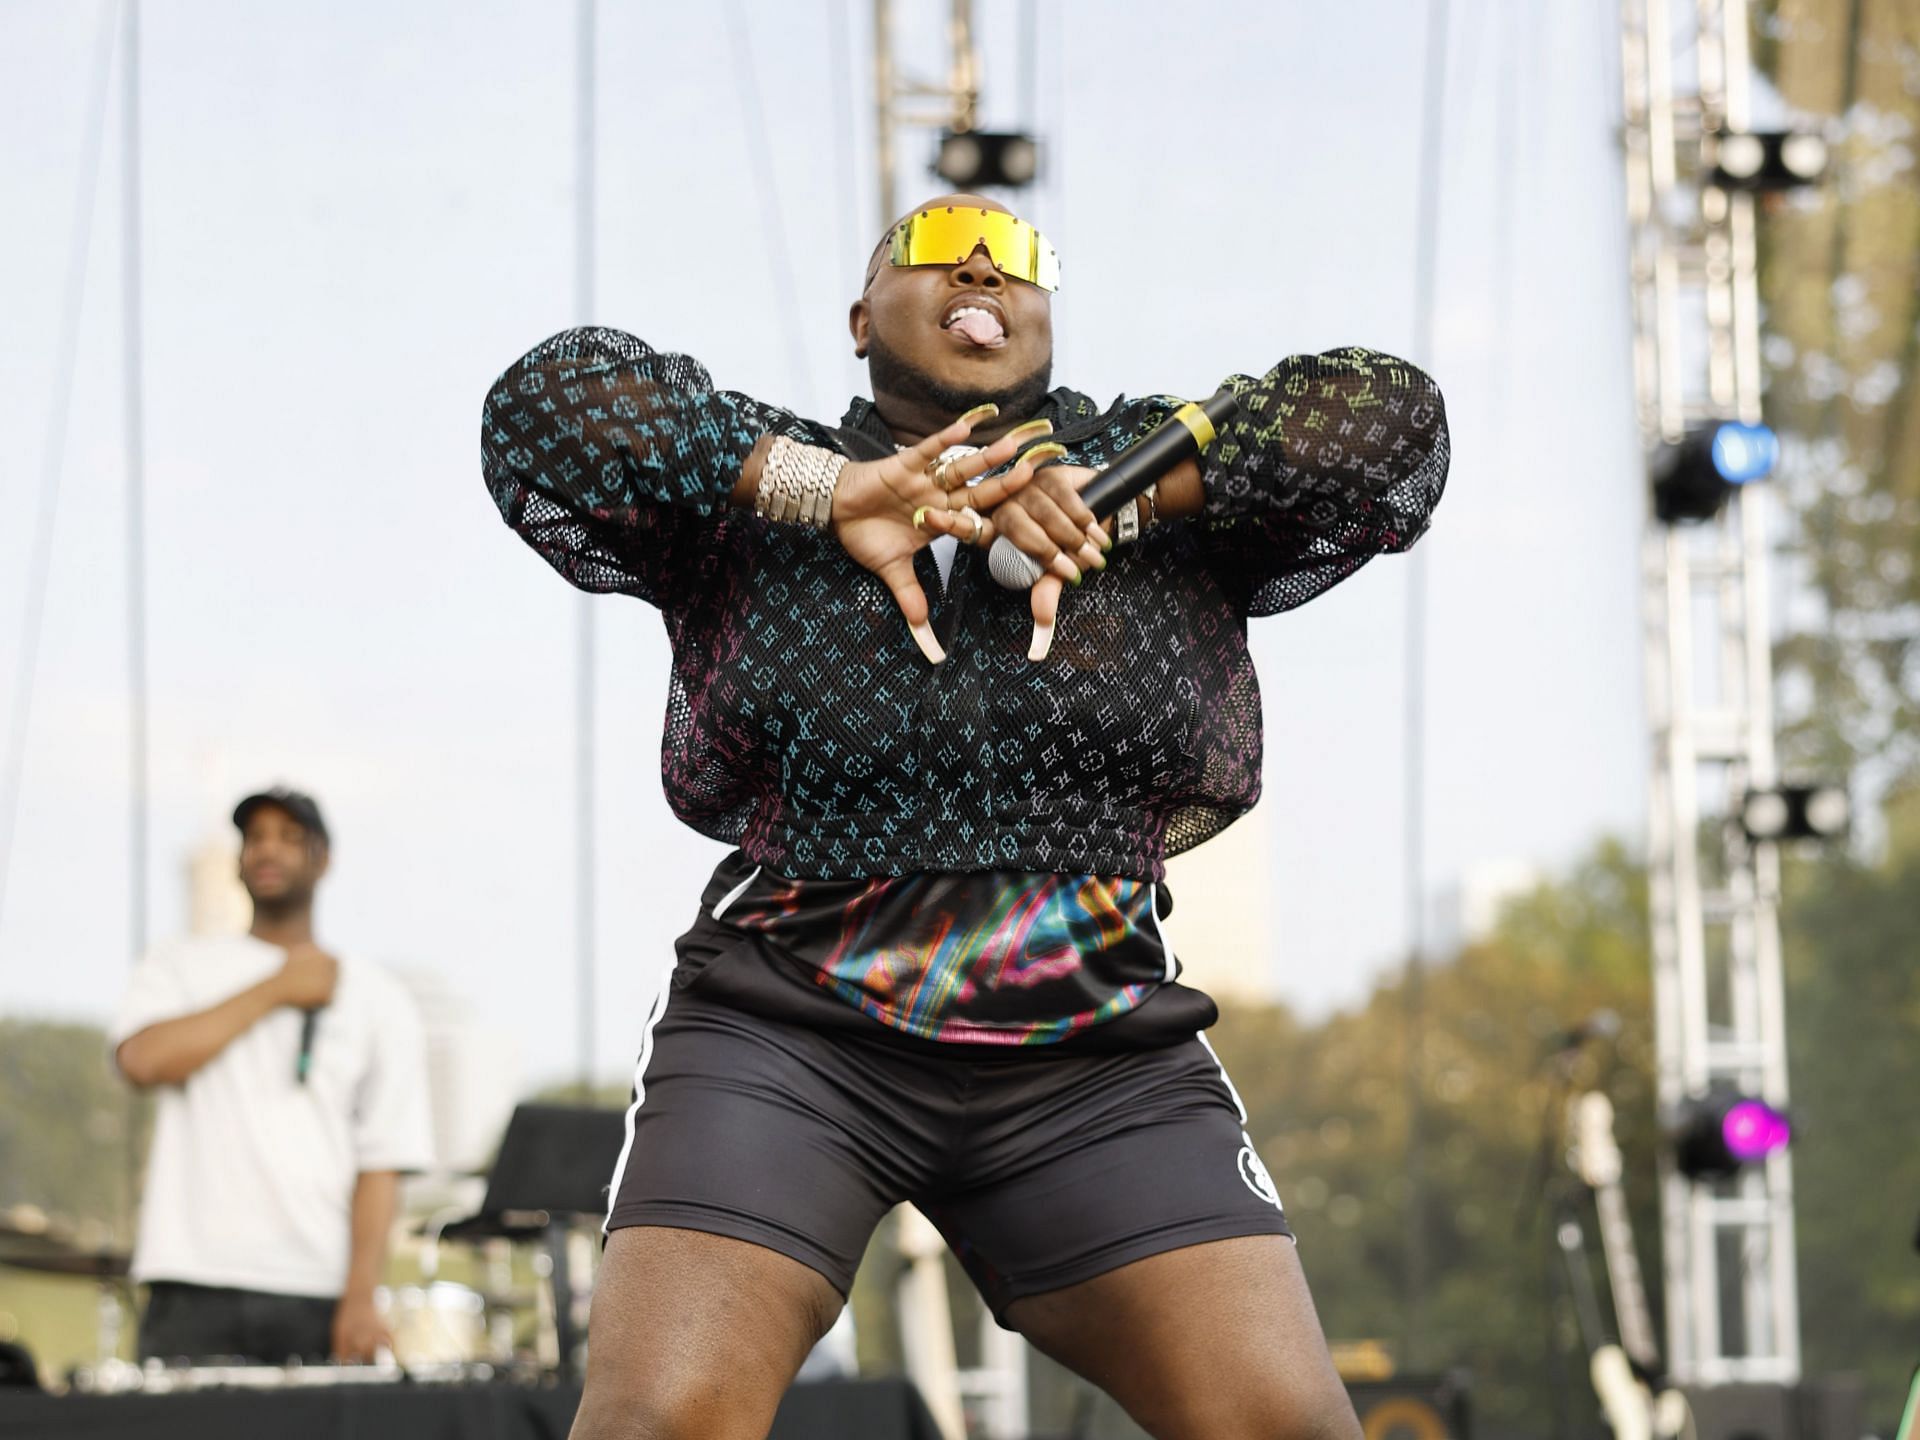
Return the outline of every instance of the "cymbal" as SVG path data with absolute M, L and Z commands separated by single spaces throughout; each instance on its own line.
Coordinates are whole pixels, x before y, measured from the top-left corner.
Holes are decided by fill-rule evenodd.
M 26 1251 L 0 1246 L 0 1267 L 47 1274 L 102 1279 L 123 1278 L 130 1273 L 130 1257 L 126 1252 L 106 1250 L 90 1251 L 75 1249 Z
M 42 1210 L 33 1205 L 19 1204 L 0 1210 L 0 1236 L 40 1241 L 55 1238 L 56 1226 Z

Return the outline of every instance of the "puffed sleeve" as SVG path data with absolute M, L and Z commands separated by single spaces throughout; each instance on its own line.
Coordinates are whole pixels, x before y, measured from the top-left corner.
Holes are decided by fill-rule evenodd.
M 1434 381 L 1414 365 L 1379 352 L 1351 348 L 1286 359 L 1261 377 L 1233 376 L 1226 382 L 1240 396 L 1241 410 L 1208 450 L 1204 465 L 1204 543 L 1215 571 L 1250 615 L 1269 615 L 1304 603 L 1350 575 L 1375 554 L 1405 551 L 1424 533 L 1445 486 L 1450 456 L 1444 402 Z
M 669 604 L 676 579 L 687 574 L 724 516 L 748 455 L 763 434 L 785 435 L 809 444 L 831 444 L 828 432 L 781 409 L 733 392 L 716 390 L 703 366 L 689 356 L 657 351 L 630 334 L 600 327 L 565 331 L 535 347 L 495 381 L 484 403 L 481 456 L 486 486 L 506 522 L 570 582 L 586 591 L 625 591 L 659 605 Z

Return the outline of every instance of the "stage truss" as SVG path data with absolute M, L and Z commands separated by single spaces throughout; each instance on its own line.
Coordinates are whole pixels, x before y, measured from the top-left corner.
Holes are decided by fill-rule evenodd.
M 1650 741 L 1650 891 L 1659 1100 L 1664 1112 L 1720 1083 L 1783 1107 L 1788 1101 L 1776 846 L 1749 841 L 1733 818 L 1741 794 L 1776 783 L 1764 490 L 1749 485 L 1711 523 L 1670 528 L 1649 513 L 1643 544 L 1644 650 Z M 1718 135 L 1751 128 L 1747 0 L 1707 0 L 1679 10 L 1667 0 L 1622 0 L 1625 156 L 1638 420 L 1649 461 L 1694 424 L 1712 420 L 1761 421 L 1761 383 L 1754 197 L 1707 184 L 1706 155 Z M 1690 1184 L 1663 1154 L 1660 1186 L 1669 1369 L 1681 1383 L 1796 1382 L 1801 1372 L 1790 1159 L 1785 1150 L 1720 1186 Z

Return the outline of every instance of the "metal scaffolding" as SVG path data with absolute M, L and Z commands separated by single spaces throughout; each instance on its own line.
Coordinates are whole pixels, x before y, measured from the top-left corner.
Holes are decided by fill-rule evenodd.
M 951 0 L 948 34 L 951 59 L 946 82 L 938 84 L 904 78 L 895 59 L 891 0 L 873 0 L 873 30 L 875 110 L 875 145 L 878 179 L 879 224 L 884 227 L 899 219 L 896 203 L 896 137 L 901 125 L 960 131 L 975 129 L 980 91 L 980 61 L 975 42 L 971 0 Z M 933 108 L 914 108 L 914 102 L 935 101 Z
M 1643 547 L 1644 650 L 1650 731 L 1650 892 L 1659 1100 L 1664 1113 L 1720 1084 L 1784 1107 L 1787 1090 L 1777 848 L 1749 840 L 1733 817 L 1742 793 L 1776 783 L 1764 490 L 1744 486 L 1715 520 L 1692 528 L 1668 526 L 1649 513 Z M 1638 416 L 1649 461 L 1694 425 L 1713 420 L 1760 421 L 1761 388 L 1754 198 L 1710 184 L 1707 158 L 1718 135 L 1750 129 L 1747 0 L 1702 0 L 1679 16 L 1668 0 L 1621 0 L 1634 354 Z M 1790 1158 L 1783 1149 L 1730 1182 L 1691 1184 L 1663 1154 L 1660 1183 L 1669 1369 L 1680 1383 L 1797 1382 L 1800 1360 Z

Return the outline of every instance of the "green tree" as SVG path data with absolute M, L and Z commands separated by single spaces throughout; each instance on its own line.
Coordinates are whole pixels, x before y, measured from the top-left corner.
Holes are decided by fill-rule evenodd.
M 1920 193 L 1914 153 L 1920 110 L 1920 9 L 1908 0 L 1775 0 L 1758 15 L 1758 60 L 1795 113 L 1831 138 L 1834 164 L 1826 184 L 1766 207 L 1761 227 L 1768 419 L 1791 443 L 1784 488 L 1793 523 L 1789 547 L 1805 590 L 1792 633 L 1779 648 L 1784 753 L 1789 762 L 1819 773 L 1844 774 L 1866 761 L 1879 776 L 1909 774 L 1920 761 L 1920 395 L 1916 395 L 1916 347 L 1920 347 Z
M 1920 1357 L 1920 1256 L 1914 1249 L 1916 1217 L 1920 1212 L 1920 977 L 1920 791 L 1908 790 L 1890 802 L 1888 857 L 1874 865 L 1836 855 L 1793 867 L 1787 916 L 1788 1026 L 1793 1093 L 1797 1236 L 1806 1372 L 1860 1371 L 1868 1380 L 1869 1416 L 1892 1426 L 1908 1374 Z
M 27 1204 L 95 1237 L 123 1245 L 131 1242 L 133 1189 L 150 1124 L 151 1105 L 133 1095 L 115 1072 L 103 1032 L 95 1026 L 0 1019 L 0 1209 Z
M 1424 1211 L 1429 1274 L 1419 1370 L 1465 1365 L 1474 1373 L 1476 1406 L 1493 1427 L 1542 1429 L 1555 1404 L 1542 1346 L 1560 1324 L 1549 1327 L 1546 1216 L 1536 1201 L 1544 1125 L 1556 1124 L 1563 1093 L 1543 1059 L 1551 1036 L 1602 1008 L 1623 1018 L 1618 1041 L 1580 1062 L 1579 1081 L 1604 1084 L 1615 1100 L 1631 1176 L 1630 1195 L 1647 1246 L 1654 1236 L 1651 1034 L 1644 883 L 1641 871 L 1620 845 L 1606 843 L 1567 877 L 1514 905 L 1489 939 L 1430 969 L 1424 983 L 1425 1040 L 1418 1070 L 1423 1101 Z M 1224 1015 L 1215 1042 L 1250 1112 L 1250 1132 L 1276 1176 L 1302 1242 L 1302 1253 L 1329 1336 L 1397 1342 L 1402 1334 L 1407 1238 L 1409 1099 L 1404 991 L 1398 979 L 1379 986 L 1361 1009 L 1306 1028 L 1284 1010 L 1236 1007 Z M 1570 1370 L 1577 1415 L 1592 1416 L 1581 1363 Z M 1562 1175 L 1557 1146 L 1547 1150 L 1549 1176 Z

